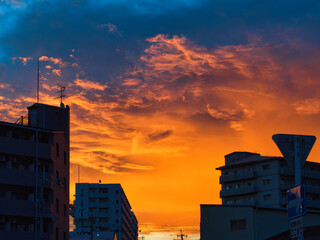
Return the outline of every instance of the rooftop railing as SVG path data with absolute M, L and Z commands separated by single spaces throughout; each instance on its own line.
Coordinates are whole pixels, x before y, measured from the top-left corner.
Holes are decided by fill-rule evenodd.
M 24 125 L 28 125 L 28 114 L 24 116 L 22 116 L 15 122 L 15 124 Z

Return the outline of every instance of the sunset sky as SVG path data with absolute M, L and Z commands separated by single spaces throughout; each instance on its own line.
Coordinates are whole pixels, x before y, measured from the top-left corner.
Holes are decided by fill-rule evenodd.
M 139 227 L 146 239 L 166 240 L 175 238 L 181 228 L 192 239 L 199 239 L 200 223 L 200 204 L 219 204 L 219 171 L 214 169 L 224 164 L 224 155 L 236 151 L 251 151 L 270 156 L 281 155 L 271 138 L 274 133 L 307 134 L 320 136 L 320 47 L 320 1 L 267 0 L 56 0 L 0 0 L 0 120 L 13 122 L 26 113 L 26 107 L 36 102 L 36 81 L 37 57 L 40 56 L 40 102 L 59 106 L 57 83 L 66 86 L 66 96 L 64 103 L 71 107 L 71 165 L 70 200 L 73 201 L 74 185 L 78 180 L 78 165 L 80 165 L 80 182 L 121 183 L 139 222 Z M 308 160 L 320 162 L 320 144 L 316 142 Z

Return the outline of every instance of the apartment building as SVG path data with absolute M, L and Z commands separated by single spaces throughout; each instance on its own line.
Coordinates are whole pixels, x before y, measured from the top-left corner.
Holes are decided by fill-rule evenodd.
M 76 227 L 74 231 L 79 234 L 93 234 L 96 236 L 103 232 L 111 231 L 112 232 L 116 232 L 118 240 L 134 240 L 138 239 L 138 222 L 134 214 L 131 210 L 131 206 L 120 184 L 82 183 L 76 183 L 76 196 L 73 206 L 72 214 L 74 218 L 74 223 Z
M 287 190 L 295 187 L 295 181 L 294 170 L 283 157 L 276 157 L 262 156 L 258 153 L 244 152 L 234 152 L 225 156 L 225 165 L 217 168 L 221 172 L 220 181 L 221 187 L 220 196 L 222 200 L 222 205 L 214 204 L 207 204 L 201 205 L 201 240 L 222 239 L 234 239 L 261 240 L 268 239 L 277 240 L 290 238 L 289 229 L 289 223 L 287 215 L 287 209 L 286 194 Z M 314 234 L 320 230 L 320 163 L 315 162 L 305 161 L 301 166 L 302 185 L 305 184 L 307 203 L 307 214 L 303 220 L 306 233 L 305 239 L 319 239 L 314 237 Z
M 216 169 L 221 171 L 220 183 L 221 187 L 220 195 L 223 205 L 233 204 L 242 205 L 251 205 L 263 207 L 286 208 L 286 192 L 295 186 L 294 169 L 289 167 L 283 157 L 275 157 L 261 156 L 260 154 L 247 152 L 234 152 L 225 156 L 225 165 Z M 320 210 L 320 163 L 306 161 L 302 169 L 302 184 L 305 184 L 307 195 L 307 203 L 308 209 Z
M 69 130 L 70 108 L 62 105 L 59 107 L 36 103 L 28 108 L 28 115 L 19 119 L 16 123 L 0 122 L 0 238 L 13 240 L 18 239 L 30 240 L 36 239 L 69 240 L 69 214 L 68 210 L 69 202 Z

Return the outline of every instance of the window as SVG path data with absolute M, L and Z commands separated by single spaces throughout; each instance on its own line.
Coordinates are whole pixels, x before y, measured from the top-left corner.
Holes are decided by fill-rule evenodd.
M 117 195 L 119 192 L 117 189 L 116 191 Z
M 227 205 L 231 205 L 232 204 L 232 200 L 227 200 L 226 203 Z
M 101 198 L 99 199 L 100 203 L 104 203 L 108 202 L 108 198 Z
M 250 186 L 253 184 L 250 182 L 248 182 L 247 185 Z
M 56 240 L 59 240 L 59 230 L 60 229 L 56 228 Z
M 89 191 L 89 193 L 94 194 L 96 193 L 96 189 L 94 188 L 90 188 Z
M 240 188 L 240 184 L 236 184 L 235 187 L 235 189 L 239 189 Z
M 56 179 L 59 179 L 59 173 L 60 172 L 56 171 Z
M 65 166 L 67 162 L 67 155 L 65 151 L 64 152 L 64 162 Z
M 43 225 L 43 232 L 45 232 L 45 234 L 48 230 L 48 226 L 45 222 Z
M 68 189 L 67 188 L 66 178 L 64 178 L 63 181 L 64 186 L 64 190 Z
M 56 156 L 59 157 L 59 145 L 60 144 L 56 143 Z
M 66 240 L 66 232 L 64 230 L 63 235 L 63 240 Z
M 56 199 L 56 213 L 59 213 L 59 199 Z
M 108 189 L 106 188 L 104 189 L 100 189 L 100 193 L 108 193 Z
M 119 210 L 117 208 L 116 213 L 119 213 Z
M 271 199 L 271 194 L 268 194 L 264 195 L 264 200 L 266 201 Z
M 64 213 L 64 217 L 66 217 L 66 213 L 67 209 L 66 210 L 66 205 L 64 203 L 64 210 L 63 208 Z
M 264 170 L 269 170 L 270 168 L 270 164 L 266 164 L 262 166 L 263 170 L 266 171 Z
M 241 219 L 237 220 L 231 220 L 230 224 L 231 228 L 231 231 L 245 230 L 246 228 L 246 219 Z
M 267 179 L 263 180 L 263 185 L 270 185 L 271 181 L 271 179 Z

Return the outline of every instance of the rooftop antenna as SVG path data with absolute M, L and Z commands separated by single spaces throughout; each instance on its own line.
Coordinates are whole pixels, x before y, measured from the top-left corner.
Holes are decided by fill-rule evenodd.
M 40 62 L 39 64 L 40 60 L 38 55 L 37 68 L 37 103 L 39 103 L 39 80 L 40 68 L 39 70 Z
M 63 109 L 64 107 L 63 101 L 63 97 L 66 97 L 67 96 L 62 93 L 65 91 L 65 86 L 64 86 L 57 84 L 57 85 L 60 89 L 60 90 L 56 92 L 60 94 L 61 95 L 57 98 L 60 98 L 60 105 Z
M 80 164 L 78 164 L 78 183 L 80 183 Z

